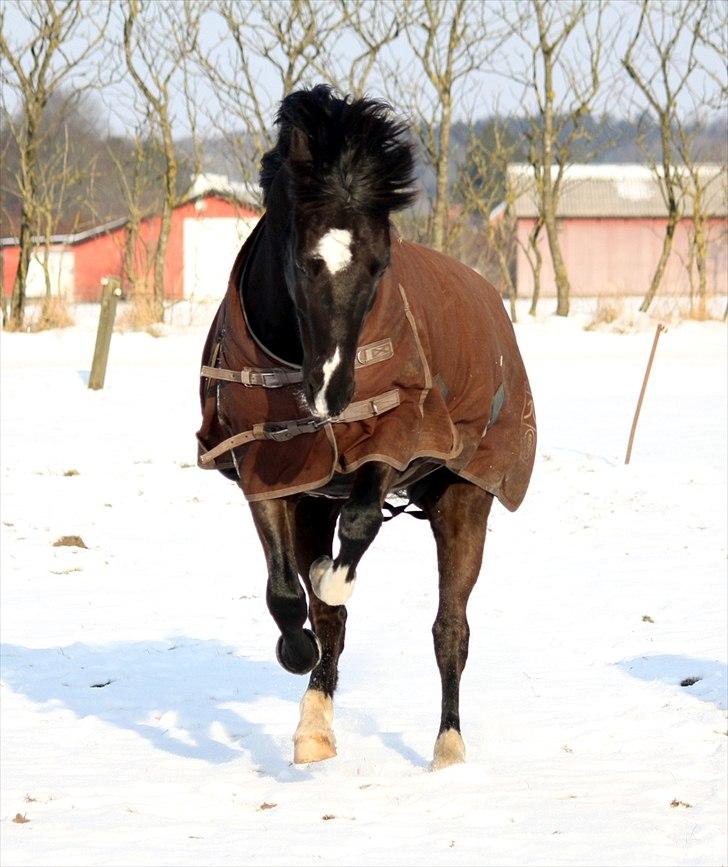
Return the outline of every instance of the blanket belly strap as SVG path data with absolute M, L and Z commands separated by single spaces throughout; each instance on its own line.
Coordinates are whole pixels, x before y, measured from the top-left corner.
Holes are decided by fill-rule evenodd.
M 227 438 L 216 446 L 199 456 L 198 465 L 203 468 L 214 468 L 215 459 L 226 452 L 256 440 L 271 440 L 277 442 L 285 442 L 302 434 L 314 432 L 329 423 L 350 423 L 378 416 L 400 405 L 400 394 L 397 388 L 368 399 L 353 402 L 340 414 L 325 421 L 319 420 L 313 417 L 276 422 L 257 423 L 252 428 Z
M 206 378 L 238 383 L 248 387 L 278 388 L 293 384 L 297 384 L 303 381 L 302 371 L 298 369 L 274 368 L 243 368 L 239 370 L 234 370 L 215 367 L 217 352 L 209 365 L 202 365 L 200 375 Z M 356 352 L 354 368 L 357 369 L 390 359 L 393 355 L 393 347 L 391 339 L 387 338 L 359 347 Z

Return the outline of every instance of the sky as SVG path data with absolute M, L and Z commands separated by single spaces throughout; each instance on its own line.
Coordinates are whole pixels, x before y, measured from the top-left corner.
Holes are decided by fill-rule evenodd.
M 497 51 L 457 85 L 453 109 L 454 120 L 465 120 L 494 113 L 519 113 L 532 106 L 532 101 L 517 78 L 529 67 L 529 49 L 525 41 L 533 38 L 533 28 L 526 27 L 506 40 Z M 598 7 L 603 10 L 604 43 L 613 58 L 605 65 L 600 96 L 594 107 L 597 112 L 605 111 L 618 116 L 634 115 L 642 105 L 634 97 L 634 90 L 620 70 L 617 59 L 623 52 L 638 20 L 639 5 L 627 0 L 613 0 L 609 3 L 593 3 L 588 23 L 593 24 Z M 75 85 L 92 82 L 101 116 L 115 134 L 125 134 L 133 124 L 133 84 L 124 67 L 122 52 L 110 50 L 108 45 L 93 52 L 91 63 L 79 64 Z M 368 82 L 368 90 L 372 95 L 389 99 L 396 108 L 411 116 L 431 101 L 431 92 L 413 62 L 413 56 L 404 36 L 400 37 L 386 49 Z M 219 16 L 208 14 L 202 18 L 201 44 L 209 61 L 219 69 L 225 68 L 231 56 L 231 41 L 224 39 L 224 26 Z M 267 94 L 265 113 L 272 123 L 277 100 L 282 96 L 279 79 L 272 63 L 261 60 L 253 66 L 259 93 Z M 12 46 L 21 45 L 29 31 L 27 3 L 6 2 L 3 32 Z M 210 131 L 211 125 L 208 115 L 216 114 L 216 92 L 200 73 L 194 76 L 200 131 Z M 577 78 L 588 72 L 590 52 L 584 38 L 576 32 L 564 52 Z M 695 76 L 695 86 L 700 91 L 713 88 L 712 76 L 721 76 L 725 87 L 725 68 L 719 57 L 703 52 L 700 59 L 709 73 Z M 339 40 L 332 52 L 331 64 L 348 72 L 356 52 L 353 38 Z M 172 83 L 176 135 L 184 135 L 190 131 L 178 77 Z M 505 6 L 498 2 L 470 7 L 472 11 L 487 10 L 486 26 L 495 26 L 497 11 L 504 7 L 512 17 L 523 7 L 507 0 Z M 122 3 L 111 4 L 111 21 L 116 34 L 121 32 Z M 3 98 L 8 109 L 12 111 L 18 106 L 13 89 L 4 83 Z M 571 89 L 565 74 L 556 75 L 557 93 L 568 94 Z M 88 19 L 82 26 L 88 34 L 93 23 L 93 7 L 87 3 Z M 70 44 L 72 52 L 81 52 L 81 37 Z M 682 94 L 682 106 L 686 111 L 690 104 L 690 93 Z M 560 12 L 571 4 L 561 1 L 554 9 Z M 392 1 L 378 7 L 379 11 L 395 7 Z M 169 30 L 162 34 L 161 47 L 169 40 Z M 711 11 L 720 11 L 719 0 L 715 0 Z M 676 0 L 671 8 L 680 8 L 684 0 Z M 99 81 L 106 85 L 102 94 L 98 89 Z M 165 5 L 157 3 L 155 9 L 165 11 Z M 3 62 L 3 74 L 10 68 Z M 479 26 L 471 18 L 470 27 Z M 308 83 L 318 80 L 314 75 Z

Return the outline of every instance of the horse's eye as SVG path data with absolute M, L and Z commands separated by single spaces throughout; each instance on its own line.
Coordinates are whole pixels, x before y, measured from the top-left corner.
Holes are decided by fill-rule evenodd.
M 389 264 L 389 260 L 383 262 L 377 259 L 376 259 L 371 262 L 370 267 L 370 271 L 372 275 L 378 277 L 382 275 L 387 268 Z
M 309 259 L 307 273 L 311 277 L 318 277 L 324 267 L 324 259 L 314 256 Z

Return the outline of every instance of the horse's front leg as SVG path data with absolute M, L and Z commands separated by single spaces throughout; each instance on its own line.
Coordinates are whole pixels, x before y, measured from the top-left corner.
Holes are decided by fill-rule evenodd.
M 388 465 L 372 462 L 364 464 L 356 473 L 351 493 L 341 511 L 339 521 L 339 553 L 334 560 L 328 555 L 321 556 L 311 566 L 309 574 L 313 591 L 318 598 L 330 606 L 344 605 L 353 591 L 357 567 L 361 558 L 376 536 L 382 524 L 382 504 L 396 471 Z
M 466 615 L 467 601 L 480 572 L 488 518 L 493 499 L 492 495 L 446 471 L 433 475 L 425 494 L 412 499 L 427 513 L 437 545 L 439 577 L 439 606 L 433 629 L 435 652 L 441 678 L 442 696 L 440 727 L 434 750 L 432 769 L 439 769 L 465 760 L 465 749 L 460 730 L 459 695 L 460 679 L 468 657 L 469 627 Z
M 312 631 L 304 628 L 307 617 L 307 607 L 306 596 L 297 573 L 294 536 L 295 502 L 284 498 L 249 503 L 255 525 L 264 548 L 268 570 L 267 593 L 267 605 L 281 633 L 276 649 L 277 657 L 281 665 L 291 673 L 304 674 L 310 671 L 319 663 L 321 656 L 320 644 Z
M 294 763 L 306 763 L 331 758 L 336 755 L 335 739 L 333 729 L 333 697 L 338 678 L 338 659 L 343 650 L 347 612 L 344 606 L 329 606 L 316 597 L 311 591 L 309 572 L 311 565 L 323 552 L 330 556 L 336 520 L 341 508 L 341 501 L 306 496 L 301 498 L 297 506 L 295 534 L 298 569 L 309 589 L 309 616 L 322 648 L 321 660 L 311 673 L 308 687 L 301 701 L 299 723 L 294 735 Z

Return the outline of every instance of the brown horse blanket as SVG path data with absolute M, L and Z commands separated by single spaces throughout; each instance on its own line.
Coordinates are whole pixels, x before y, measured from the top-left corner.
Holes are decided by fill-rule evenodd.
M 390 265 L 381 279 L 375 302 L 365 321 L 359 341 L 353 401 L 341 417 L 321 426 L 312 426 L 300 385 L 300 369 L 270 355 L 249 330 L 238 290 L 245 263 L 263 223 L 263 217 L 238 254 L 225 296 L 216 314 L 204 349 L 201 388 L 203 422 L 198 434 L 200 467 L 228 470 L 233 467 L 248 500 L 270 499 L 323 487 L 338 473 L 350 473 L 368 461 L 381 461 L 403 471 L 418 458 L 431 459 L 496 496 L 509 510 L 516 510 L 525 495 L 534 463 L 536 431 L 532 394 L 510 320 L 498 292 L 474 271 L 459 262 L 427 248 L 403 241 L 393 232 Z M 280 428 L 285 432 L 277 438 L 269 431 Z M 263 424 L 294 421 L 286 426 Z M 286 429 L 296 435 L 286 440 Z

